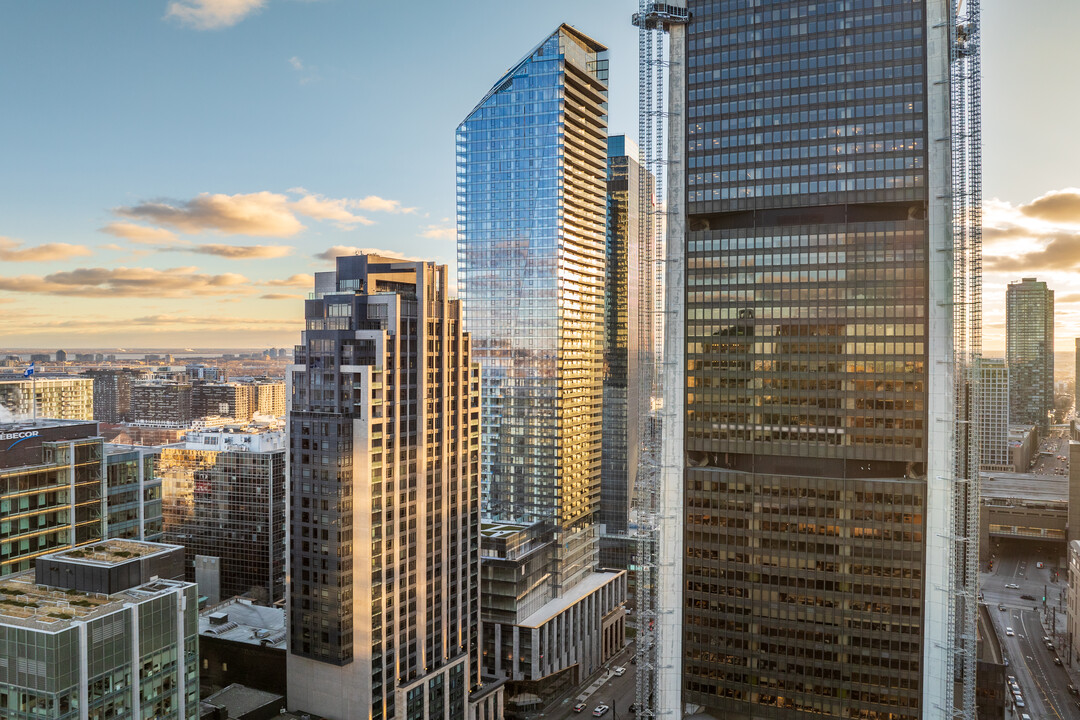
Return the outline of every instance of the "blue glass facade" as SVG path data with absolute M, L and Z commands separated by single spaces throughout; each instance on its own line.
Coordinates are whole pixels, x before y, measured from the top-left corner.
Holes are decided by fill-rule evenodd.
M 543 521 L 567 531 L 591 532 L 600 492 L 607 114 L 606 101 L 607 49 L 564 24 L 500 79 L 460 125 L 456 132 L 459 282 L 464 303 L 466 328 L 473 337 L 474 355 L 484 369 L 482 463 L 485 514 L 495 519 L 530 522 Z M 591 564 L 588 549 L 570 564 L 581 567 Z

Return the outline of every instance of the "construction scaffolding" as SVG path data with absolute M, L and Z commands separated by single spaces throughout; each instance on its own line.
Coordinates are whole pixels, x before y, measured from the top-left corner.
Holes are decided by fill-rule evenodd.
M 632 21 L 639 29 L 639 149 L 640 153 L 639 220 L 636 252 L 638 319 L 636 334 L 639 356 L 637 380 L 641 426 L 639 456 L 634 497 L 634 512 L 637 525 L 636 556 L 633 565 L 636 574 L 637 716 L 641 718 L 682 717 L 679 698 L 681 651 L 679 603 L 670 601 L 680 593 L 681 583 L 677 581 L 681 550 L 676 546 L 681 535 L 681 517 L 673 498 L 681 498 L 682 456 L 682 345 L 682 254 L 680 237 L 683 185 L 678 179 L 665 197 L 665 182 L 668 178 L 668 124 L 672 122 L 672 143 L 682 143 L 683 129 L 681 79 L 669 97 L 665 92 L 671 67 L 682 73 L 681 58 L 666 59 L 665 35 L 676 26 L 684 38 L 688 12 L 682 5 L 641 1 Z M 685 42 L 672 43 L 684 53 Z
M 951 564 L 951 602 L 952 634 L 949 650 L 953 661 L 953 688 L 959 686 L 962 697 L 949 699 L 955 717 L 976 720 L 976 690 L 978 590 L 979 484 L 981 400 L 979 362 L 981 355 L 982 301 L 982 236 L 980 10 L 979 0 L 950 0 L 950 140 L 952 180 L 953 359 L 956 443 L 952 516 L 954 553 Z

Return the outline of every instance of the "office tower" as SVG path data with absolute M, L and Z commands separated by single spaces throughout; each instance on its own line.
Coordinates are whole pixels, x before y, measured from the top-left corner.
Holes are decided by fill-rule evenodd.
M 106 443 L 104 447 L 106 479 L 106 500 L 107 514 L 106 537 L 110 538 L 160 542 L 163 534 L 162 487 L 161 478 L 155 475 L 155 463 L 159 449 L 152 447 L 110 444 Z
M 459 275 L 466 321 L 482 371 L 482 467 L 485 516 L 492 521 L 530 528 L 531 542 L 551 545 L 539 592 L 518 598 L 516 607 L 503 607 L 484 596 L 485 671 L 507 677 L 513 689 L 547 698 L 557 684 L 583 680 L 605 659 L 589 651 L 581 627 L 598 628 L 603 617 L 621 617 L 623 592 L 602 592 L 608 583 L 626 583 L 622 573 L 593 573 L 598 561 L 597 518 L 601 487 L 607 158 L 607 49 L 570 26 L 561 25 L 504 74 L 458 127 L 456 135 Z M 503 573 L 498 563 L 485 557 L 485 583 Z M 534 596 L 544 599 L 546 611 L 537 616 L 525 612 Z M 571 615 L 583 625 L 564 624 Z
M 204 382 L 193 384 L 191 392 L 192 414 L 194 418 L 203 418 L 211 416 L 231 417 L 240 422 L 245 422 L 251 419 L 254 412 L 254 386 L 237 383 L 213 383 Z
M 223 428 L 189 432 L 182 443 L 160 449 L 156 464 L 156 474 L 162 484 L 164 540 L 185 547 L 185 569 L 187 580 L 199 583 L 200 594 L 209 597 L 212 604 L 242 594 L 261 604 L 269 605 L 284 599 L 286 498 L 285 493 L 286 437 L 283 431 Z
M 1024 278 L 1007 286 L 1006 301 L 1006 358 L 1010 375 L 1010 420 L 1015 423 L 1038 425 L 1040 436 L 1044 436 L 1049 432 L 1050 415 L 1054 407 L 1054 291 L 1049 289 L 1046 283 L 1032 278 Z
M 190 383 L 171 381 L 155 381 L 133 384 L 131 388 L 131 405 L 130 412 L 133 422 L 138 424 L 168 426 L 187 426 L 193 418 L 192 409 L 192 387 Z
M 62 363 L 66 362 L 67 358 L 67 353 L 63 350 L 58 350 L 55 355 L 57 363 Z
M 1004 360 L 1000 358 L 983 358 L 979 364 L 980 381 L 979 388 L 982 398 L 980 403 L 979 444 L 981 456 L 980 464 L 983 469 L 1025 472 L 1027 467 L 1013 468 L 1009 443 L 1009 369 Z
M 733 0 L 689 0 L 689 24 L 672 34 L 678 83 L 669 92 L 681 122 L 670 173 L 675 211 L 687 225 L 674 268 L 685 258 L 685 305 L 669 298 L 668 307 L 685 315 L 678 347 L 667 347 L 666 367 L 685 368 L 682 582 L 682 699 L 719 718 L 861 717 L 900 720 L 941 717 L 953 703 L 953 668 L 967 667 L 973 618 L 974 582 L 962 562 L 971 548 L 955 549 L 948 537 L 965 535 L 970 512 L 955 514 L 954 479 L 963 460 L 952 439 L 966 417 L 957 418 L 954 342 L 963 354 L 978 346 L 967 305 L 955 293 L 968 292 L 971 267 L 958 251 L 953 265 L 950 213 L 970 196 L 953 183 L 953 158 L 940 138 L 950 136 L 950 10 L 945 0 L 883 0 L 809 4 L 788 0 L 761 5 Z M 969 136 L 956 135 L 954 154 Z
M 30 356 L 30 361 L 37 363 L 37 362 L 46 363 L 51 360 L 49 353 L 32 353 Z
M 336 258 L 336 271 L 316 273 L 314 298 L 305 302 L 306 328 L 290 369 L 290 521 L 288 698 L 290 707 L 336 720 L 437 717 L 463 720 L 470 706 L 469 691 L 480 686 L 479 368 L 471 360 L 470 337 L 463 332 L 459 301 L 447 297 L 447 267 L 423 262 L 401 262 L 369 254 Z
M 7 599 L 0 606 L 0 657 L 9 662 L 0 663 L 0 707 L 5 718 L 90 718 L 153 718 L 181 720 L 199 716 L 198 655 L 198 598 L 195 586 L 179 579 L 182 550 L 174 546 L 128 541 L 110 540 L 38 558 L 36 569 L 0 579 L 0 590 Z
M 96 423 L 47 420 L 34 423 L 0 423 L 0 531 L 0 576 L 30 569 L 35 558 L 57 550 L 100 540 L 105 536 L 105 502 L 103 488 L 103 440 L 98 436 Z
M 28 419 L 33 417 L 35 411 L 34 392 L 36 387 L 36 417 L 63 420 L 93 420 L 94 413 L 93 400 L 93 384 L 91 379 L 77 376 L 57 375 L 36 375 L 36 379 L 23 377 L 21 373 L 17 375 L 0 375 L 0 407 L 10 413 L 12 417 L 6 415 L 0 409 L 0 416 L 10 419 Z
M 571 586 L 596 563 L 595 519 L 600 482 L 602 392 L 607 68 L 606 48 L 563 24 L 501 78 L 459 126 L 457 133 L 458 199 L 458 259 L 466 321 L 483 374 L 483 480 L 486 511 L 493 519 L 526 522 L 546 521 L 555 526 L 566 553 L 560 564 L 558 585 Z
M 1080 338 L 1075 338 L 1074 373 L 1074 409 L 1080 411 Z
M 94 419 L 106 423 L 120 423 L 128 420 L 131 403 L 131 384 L 138 376 L 138 372 L 125 368 L 123 369 L 98 369 L 86 371 L 82 374 L 93 379 Z
M 641 214 L 638 208 L 643 171 L 639 165 L 637 146 L 623 135 L 608 138 L 607 193 L 607 225 L 605 249 L 603 418 L 602 423 L 601 487 L 598 519 L 601 528 L 600 547 L 600 566 L 605 567 L 628 568 L 632 559 L 633 543 L 628 534 L 630 510 L 638 459 L 640 413 L 637 404 L 639 393 L 627 391 L 638 380 L 639 324 L 650 321 L 651 315 L 642 312 L 638 296 L 640 266 L 637 247 L 641 222 L 648 222 L 649 216 Z

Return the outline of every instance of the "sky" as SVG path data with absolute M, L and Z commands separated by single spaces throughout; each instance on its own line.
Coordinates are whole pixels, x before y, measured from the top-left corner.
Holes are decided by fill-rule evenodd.
M 370 248 L 454 265 L 454 129 L 501 74 L 560 24 L 567 22 L 610 47 L 610 132 L 636 135 L 636 32 L 629 22 L 634 0 L 375 2 L 368 0 L 64 0 L 0 2 L 0 348 L 233 347 L 291 346 L 299 340 L 304 303 L 314 272 L 332 268 L 332 256 Z M 1080 94 L 1067 89 L 1080 55 L 1070 31 L 1080 25 L 1080 4 L 1072 0 L 984 0 L 984 188 L 987 222 L 984 332 L 988 350 L 1002 349 L 1005 283 L 1030 275 L 1045 279 L 1058 291 L 1057 348 L 1068 351 L 1080 327 L 1080 145 L 1074 134 Z

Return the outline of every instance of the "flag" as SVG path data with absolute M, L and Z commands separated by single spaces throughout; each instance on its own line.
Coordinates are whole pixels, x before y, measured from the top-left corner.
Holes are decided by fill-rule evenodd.
M 23 378 L 28 378 L 34 375 L 34 364 L 32 361 L 29 366 L 23 373 Z

